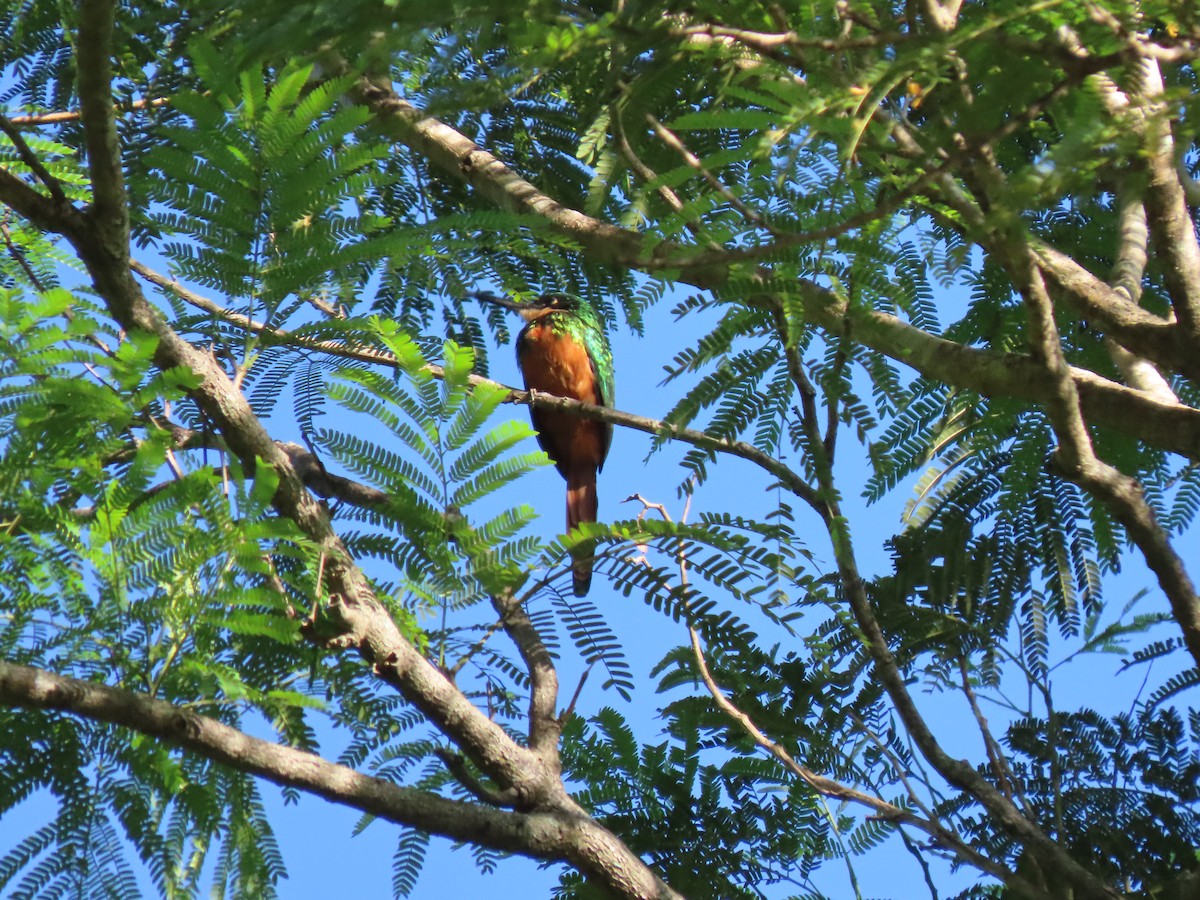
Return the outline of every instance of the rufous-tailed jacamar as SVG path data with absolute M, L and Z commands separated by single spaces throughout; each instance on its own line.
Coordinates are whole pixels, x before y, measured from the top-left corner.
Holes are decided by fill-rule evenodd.
M 527 323 L 516 339 L 517 358 L 526 389 L 612 408 L 614 391 L 612 355 L 606 334 L 595 309 L 586 299 L 563 293 L 549 293 L 525 304 L 487 294 L 475 294 L 478 299 L 518 311 Z M 598 510 L 597 473 L 603 466 L 612 438 L 612 425 L 565 413 L 531 409 L 531 417 L 540 445 L 567 481 L 566 524 L 568 532 L 581 522 L 596 522 Z M 580 548 L 573 552 L 573 585 L 575 596 L 585 596 L 591 584 L 593 557 L 591 549 Z

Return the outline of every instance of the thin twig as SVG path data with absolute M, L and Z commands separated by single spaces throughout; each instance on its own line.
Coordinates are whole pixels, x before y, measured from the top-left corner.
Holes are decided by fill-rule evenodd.
M 1027 815 L 1032 815 L 1033 812 L 1025 796 L 1021 783 L 1012 770 L 1004 753 L 992 734 L 986 717 L 979 706 L 976 694 L 970 683 L 970 675 L 966 658 L 961 656 L 959 663 L 962 688 L 981 734 L 985 749 L 1000 788 L 1011 799 L 1015 796 L 1020 802 Z
M 664 258 L 656 265 L 642 265 L 648 270 L 705 267 L 718 263 L 723 265 L 771 258 L 786 249 L 839 237 L 900 210 L 911 199 L 921 194 L 966 163 L 974 163 L 982 153 L 1038 118 L 1057 100 L 1065 96 L 1091 73 L 1096 64 L 1090 61 L 1087 67 L 1071 73 L 1043 95 L 1028 104 L 1023 110 L 989 132 L 969 139 L 960 135 L 958 144 L 952 152 L 939 147 L 940 162 L 927 169 L 902 188 L 876 200 L 870 207 L 835 224 L 800 232 L 779 232 L 763 221 L 760 226 L 775 235 L 775 240 L 764 244 L 696 255 L 690 259 Z M 717 189 L 733 203 L 740 201 L 718 182 Z M 757 216 L 756 211 L 739 209 L 746 215 Z M 697 158 L 695 166 L 703 173 L 702 163 Z
M 906 773 L 907 766 L 902 763 L 890 746 L 874 731 L 852 710 L 847 710 L 849 716 L 854 726 L 871 741 L 880 752 L 888 758 L 899 781 L 912 802 L 929 820 L 941 826 L 940 819 L 921 798 L 911 783 Z
M 51 175 L 34 152 L 30 148 L 12 122 L 4 116 L 0 114 L 0 129 L 9 139 L 13 144 L 19 157 L 25 164 L 46 187 L 55 201 L 65 206 L 70 204 L 62 189 L 61 183 Z
M 7 224 L 11 211 L 5 210 L 4 219 L 0 224 L 0 233 L 3 237 L 9 255 L 15 261 L 25 274 L 31 285 L 35 290 L 41 293 L 45 293 L 45 287 L 41 279 L 29 262 L 22 248 L 18 247 L 13 240 L 11 232 Z
M 454 680 L 467 663 L 485 647 L 490 638 L 503 629 L 503 621 L 497 621 L 486 628 L 481 637 L 472 644 L 454 664 L 445 670 L 448 677 Z
M 77 121 L 81 118 L 81 111 L 75 110 L 26 114 L 8 117 L 8 121 L 18 127 L 35 127 L 43 125 L 58 124 Z M 113 107 L 116 112 L 155 108 L 171 103 L 171 98 L 154 98 L 134 101 L 128 104 L 123 104 Z
M 751 718 L 732 703 L 717 684 L 710 672 L 695 629 L 690 629 L 692 650 L 700 676 L 718 708 L 741 727 L 751 739 L 817 792 L 825 796 L 865 806 L 881 819 L 899 824 L 911 825 L 925 832 L 971 865 L 1007 883 L 1014 883 L 1014 875 L 1003 866 L 981 855 L 955 835 L 936 822 L 924 819 L 909 811 L 820 775 L 802 765 L 782 746 L 768 737 L 756 726 Z
M 574 712 L 578 700 L 586 683 L 594 664 L 590 663 L 581 676 L 573 693 L 568 705 L 559 717 L 560 723 L 564 724 L 570 719 Z
M 749 222 L 773 235 L 779 236 L 777 231 L 764 219 L 762 215 L 748 206 L 728 187 L 709 170 L 700 159 L 689 150 L 681 139 L 651 114 L 647 112 L 646 119 L 660 140 L 678 153 L 687 165 L 696 171 L 735 209 Z

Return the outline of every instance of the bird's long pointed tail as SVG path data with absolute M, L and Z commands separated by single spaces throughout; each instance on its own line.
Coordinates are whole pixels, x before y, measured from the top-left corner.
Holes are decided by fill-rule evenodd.
M 596 469 L 590 468 L 573 470 L 567 473 L 566 523 L 568 532 L 582 522 L 593 522 L 597 520 L 598 502 Z M 590 587 L 593 563 L 593 550 L 590 542 L 576 547 L 572 552 L 573 591 L 576 597 L 586 596 Z

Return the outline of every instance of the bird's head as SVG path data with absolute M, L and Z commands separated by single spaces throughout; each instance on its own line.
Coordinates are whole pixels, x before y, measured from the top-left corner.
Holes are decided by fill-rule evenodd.
M 585 302 L 578 296 L 561 292 L 550 292 L 542 295 L 530 301 L 520 302 L 487 293 L 477 293 L 469 295 L 480 301 L 515 311 L 528 321 L 532 320 L 547 312 L 554 311 L 577 312 L 581 310 Z

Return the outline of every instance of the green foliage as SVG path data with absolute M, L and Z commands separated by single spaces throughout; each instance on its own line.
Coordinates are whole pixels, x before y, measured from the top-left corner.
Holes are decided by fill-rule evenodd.
M 366 441 L 356 433 L 326 430 L 319 433 L 320 443 L 351 471 L 385 491 L 387 501 L 367 513 L 373 520 L 389 522 L 395 536 L 386 544 L 374 543 L 371 553 L 388 559 L 403 576 L 402 591 L 424 602 L 446 602 L 456 609 L 517 585 L 523 577 L 522 567 L 536 555 L 519 536 L 535 514 L 527 505 L 474 521 L 473 506 L 546 461 L 541 452 L 509 453 L 534 433 L 528 426 L 511 420 L 484 428 L 508 393 L 494 384 L 472 385 L 473 353 L 450 342 L 446 346 L 440 378 L 434 378 L 414 341 L 391 323 L 375 322 L 380 341 L 396 359 L 403 381 L 364 367 L 345 367 L 327 390 L 331 398 L 387 435 L 387 441 Z
M 1200 781 L 1200 759 L 1184 719 L 1176 709 L 1147 709 L 1110 718 L 1086 708 L 1049 719 L 1029 719 L 1015 722 L 1009 732 L 1014 772 L 1040 820 L 1052 823 L 1054 836 L 1105 870 L 1106 879 L 1147 891 L 1169 879 L 1176 860 L 1187 859 L 1194 851 L 1200 826 L 1196 813 L 1197 785 Z M 996 835 L 977 834 L 978 839 L 996 849 Z M 1055 758 L 1060 755 L 1071 760 L 1070 768 L 1060 770 Z
M 573 718 L 564 733 L 564 770 L 583 786 L 576 797 L 590 812 L 653 863 L 671 885 L 686 896 L 757 897 L 763 888 L 788 878 L 799 860 L 802 871 L 828 849 L 818 803 L 792 782 L 788 783 L 773 766 L 748 757 L 735 757 L 719 764 L 701 762 L 703 746 L 694 722 L 686 716 L 672 716 L 671 739 L 659 744 L 640 746 L 629 725 L 615 709 L 605 708 L 589 719 Z M 575 874 L 564 877 L 555 896 L 578 898 L 600 896 Z
M 155 484 L 166 463 L 171 434 L 156 423 L 162 408 L 196 383 L 191 372 L 149 370 L 154 340 L 132 333 L 110 354 L 89 344 L 105 334 L 90 306 L 76 300 L 69 318 L 62 317 L 73 297 L 59 288 L 38 298 L 7 292 L 0 338 L 6 346 L 0 380 L 4 450 L 0 495 L 4 525 L 0 588 L 6 603 L 0 638 L 9 659 L 190 704 L 232 725 L 255 709 L 287 736 L 287 717 L 310 700 L 284 687 L 295 673 L 297 628 L 284 599 L 266 587 L 264 553 L 303 554 L 303 543 L 286 523 L 264 516 L 276 482 L 266 473 L 249 483 L 235 470 L 222 477 L 209 466 L 177 470 L 174 479 Z M 2 749 L 14 779 L 2 802 L 7 811 L 39 786 L 58 798 L 61 815 L 7 855 L 2 866 L 12 896 L 50 896 L 64 890 L 87 896 L 136 896 L 122 838 L 131 842 L 166 895 L 196 896 L 198 871 L 210 848 L 217 851 L 216 881 L 239 895 L 269 896 L 284 870 L 252 782 L 202 761 L 181 758 L 161 747 L 54 714 L 8 714 Z M 132 430 L 142 435 L 135 446 L 125 440 Z
M 393 892 L 396 897 L 409 897 L 416 885 L 429 843 L 429 834 L 409 829 L 402 833 L 393 862 Z
M 961 3 L 955 28 L 934 28 L 930 4 L 867 0 L 797 4 L 452 0 L 307 4 L 255 2 L 119 5 L 113 61 L 118 133 L 138 259 L 157 254 L 205 303 L 165 287 L 155 301 L 178 335 L 211 353 L 273 435 L 304 442 L 309 486 L 404 635 L 502 728 L 525 740 L 530 672 L 498 634 L 501 598 L 515 598 L 556 662 L 596 674 L 624 702 L 647 703 L 621 603 L 641 602 L 676 635 L 693 628 L 716 686 L 797 764 L 936 822 L 994 864 L 1025 873 L 1030 852 L 979 798 L 929 768 L 848 590 L 861 577 L 874 621 L 906 689 L 953 697 L 962 718 L 934 731 L 1087 871 L 1125 893 L 1164 897 L 1200 847 L 1198 675 L 1158 593 L 1112 586 L 1130 543 L 1112 508 L 1062 476 L 1056 431 L 1033 386 L 981 392 L 910 369 L 912 334 L 1028 363 L 1032 331 L 1005 240 L 1055 248 L 1101 280 L 1117 269 L 1122 199 L 1144 193 L 1146 148 L 1129 119 L 1108 110 L 1106 91 L 1136 82 L 1139 47 L 1156 40 L 1183 192 L 1200 173 L 1196 9 L 1178 0 Z M 447 738 L 356 657 L 323 647 L 329 556 L 273 507 L 281 476 L 260 460 L 236 460 L 219 426 L 192 401 L 199 374 L 155 367 L 157 340 L 117 326 L 66 242 L 6 210 L 0 252 L 0 647 L 6 660 L 142 693 L 315 752 L 396 783 L 476 803 L 446 762 Z M 563 767 L 577 800 L 686 895 L 720 897 L 819 896 L 818 871 L 902 845 L 932 883 L 965 858 L 942 841 L 816 794 L 714 705 L 689 645 L 658 662 L 662 735 L 635 733 L 636 711 L 584 708 L 564 723 Z M 65 714 L 0 711 L 0 815 L 44 794 L 58 811 L 0 858 L 0 890 L 11 896 L 136 896 L 135 854 L 161 896 L 274 897 L 286 872 L 255 781 L 192 754 Z M 610 331 L 640 332 L 669 295 L 675 321 L 639 347 L 662 352 L 667 426 L 701 428 L 714 442 L 743 442 L 790 469 L 808 492 L 777 484 L 764 512 L 710 445 L 684 451 L 679 493 L 730 505 L 690 523 L 608 520 L 563 536 L 524 489 L 544 461 L 521 414 L 503 416 L 508 391 L 482 379 L 512 323 L 465 298 L 482 286 L 516 296 L 563 290 L 584 296 Z M 70 4 L 0 3 L 1 99 L 9 113 L 79 110 L 78 10 Z M 1123 428 L 1087 423 L 1097 457 L 1136 481 L 1165 533 L 1186 549 L 1200 508 L 1200 468 Z M 91 144 L 71 115 L 0 133 L 0 169 L 27 189 L 86 205 Z M 1064 359 L 1094 383 L 1123 378 L 1105 343 L 1106 324 L 1084 316 L 1050 285 Z M 1146 685 L 1128 709 L 1062 699 L 1067 673 L 1119 654 Z M 1176 274 L 1161 239 L 1140 282 L 1139 313 L 1167 318 Z M 397 836 L 392 891 L 410 896 L 426 863 L 430 834 L 410 828 Z M 430 115 L 511 167 L 504 179 L 414 130 Z M 592 547 L 605 602 L 568 596 L 570 551 Z M 375 121 L 358 101 L 360 73 L 393 85 L 406 105 Z M 885 559 L 871 559 L 863 516 L 889 516 L 907 501 Z M 629 244 L 596 244 L 576 210 L 628 230 Z M 600 888 L 567 871 L 559 896 L 596 897 Z M 633 412 L 658 414 L 641 384 L 619 390 Z M 1194 408 L 1200 391 L 1179 373 L 1171 387 Z M 473 846 L 476 866 L 489 873 L 503 854 Z M 1002 890 L 982 875 L 962 897 Z M 523 177 L 546 195 L 531 212 Z M 675 277 L 707 290 L 680 297 Z
M 162 128 L 162 142 L 148 158 L 146 193 L 151 203 L 168 209 L 149 215 L 154 232 L 173 236 L 163 248 L 182 276 L 225 295 L 249 298 L 270 325 L 279 321 L 280 307 L 288 296 L 317 293 L 347 281 L 355 267 L 383 252 L 379 243 L 368 238 L 388 221 L 360 211 L 367 193 L 378 180 L 364 170 L 384 154 L 380 145 L 353 140 L 354 131 L 365 122 L 367 112 L 354 108 L 333 109 L 348 81 L 328 81 L 308 87 L 313 68 L 300 67 L 274 74 L 268 85 L 261 72 L 246 71 L 232 84 L 215 50 L 199 42 L 192 48 L 198 75 L 207 90 L 176 94 L 171 105 L 187 118 Z

